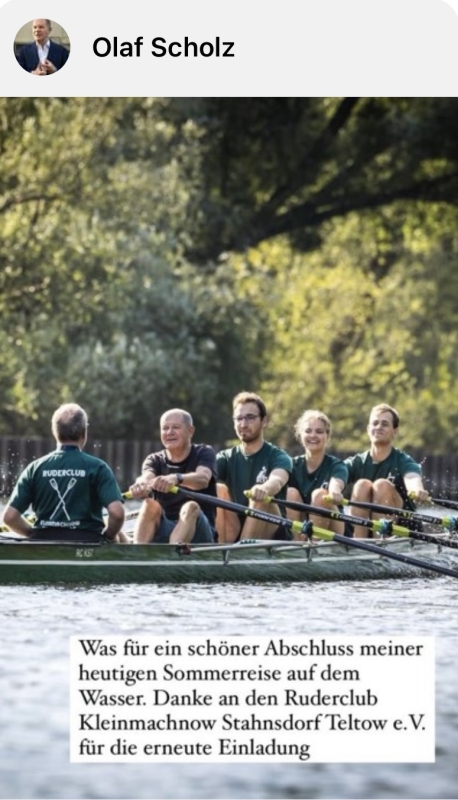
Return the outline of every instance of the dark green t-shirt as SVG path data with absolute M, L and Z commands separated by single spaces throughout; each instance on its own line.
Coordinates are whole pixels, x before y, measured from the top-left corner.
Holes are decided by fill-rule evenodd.
M 285 451 L 268 442 L 264 442 L 260 450 L 253 454 L 245 456 L 240 445 L 220 451 L 217 455 L 217 464 L 218 480 L 227 485 L 231 497 L 234 502 L 247 506 L 249 502 L 244 494 L 245 490 L 250 489 L 256 484 L 265 483 L 273 469 L 282 469 L 291 474 L 292 470 L 292 459 Z M 280 499 L 284 499 L 286 495 L 286 486 L 276 495 Z
M 362 478 L 373 482 L 379 479 L 387 479 L 391 482 L 402 498 L 405 508 L 413 509 L 415 505 L 409 500 L 403 477 L 409 473 L 415 473 L 421 476 L 422 472 L 421 466 L 408 454 L 393 447 L 388 457 L 380 462 L 374 462 L 368 450 L 348 458 L 344 462 L 348 468 L 348 484 L 352 485 Z
M 114 475 L 109 466 L 101 459 L 85 453 L 76 446 L 64 445 L 53 452 L 29 464 L 21 474 L 8 503 L 22 514 L 31 508 L 36 518 L 34 529 L 64 528 L 92 532 L 99 532 L 104 529 L 103 509 L 115 501 L 122 501 L 122 496 Z
M 313 491 L 329 483 L 330 479 L 334 478 L 342 480 L 345 486 L 348 478 L 348 470 L 345 464 L 341 460 L 334 456 L 326 454 L 320 466 L 313 472 L 308 471 L 305 455 L 301 455 L 293 458 L 293 471 L 289 482 L 289 486 L 297 489 L 300 493 L 304 503 L 310 504 Z

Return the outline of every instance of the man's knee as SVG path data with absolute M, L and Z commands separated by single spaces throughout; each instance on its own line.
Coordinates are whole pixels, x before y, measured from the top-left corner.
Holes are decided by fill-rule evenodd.
M 391 490 L 394 488 L 392 482 L 387 479 L 383 478 L 380 478 L 375 481 L 374 482 L 373 487 L 375 491 L 382 491 Z
M 388 479 L 378 479 L 374 484 L 374 493 L 373 491 L 374 502 L 377 502 L 388 505 L 392 505 L 402 507 L 402 499 L 395 486 Z
M 229 491 L 227 485 L 222 483 L 217 483 L 216 490 L 217 488 L 217 495 L 219 498 L 224 499 L 230 501 L 231 499 Z
M 150 519 L 160 519 L 162 514 L 162 508 L 159 502 L 151 498 L 146 498 L 143 503 L 142 513 Z
M 182 521 L 188 521 L 192 519 L 196 520 L 200 512 L 200 508 L 197 502 L 193 501 L 188 501 L 181 508 L 179 516 Z
M 328 490 L 322 487 L 316 489 L 312 492 L 311 501 L 312 505 L 320 505 L 327 506 L 326 499 L 328 495 Z
M 355 482 L 352 493 L 352 497 L 361 499 L 370 497 L 372 493 L 373 489 L 373 485 L 371 481 L 367 479 L 360 479 Z

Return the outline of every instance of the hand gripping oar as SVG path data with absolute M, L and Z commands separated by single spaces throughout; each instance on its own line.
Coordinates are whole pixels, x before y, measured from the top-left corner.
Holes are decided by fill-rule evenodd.
M 431 535 L 421 532 L 413 531 L 403 526 L 396 525 L 390 520 L 385 519 L 379 520 L 373 520 L 361 517 L 357 517 L 311 505 L 294 501 L 280 500 L 274 497 L 266 497 L 264 502 L 269 503 L 273 502 L 280 506 L 304 512 L 320 515 L 326 518 L 333 519 L 368 528 L 376 532 L 382 536 L 389 536 L 393 534 L 404 537 L 412 538 L 412 539 L 442 546 L 458 549 L 458 540 L 453 540 L 441 538 L 435 535 Z M 245 496 L 250 497 L 250 491 L 247 491 Z M 344 537 L 347 539 L 351 537 Z
M 350 505 L 355 507 L 368 509 L 374 512 L 378 512 L 384 514 L 394 514 L 401 517 L 431 524 L 439 525 L 450 531 L 458 531 L 458 517 L 451 516 L 441 517 L 425 514 L 419 512 L 406 509 L 386 506 L 379 504 L 344 499 L 341 505 Z
M 458 572 L 441 565 L 424 561 L 404 554 L 391 551 L 386 547 L 368 543 L 359 539 L 355 539 L 334 533 L 328 530 L 317 527 L 308 522 L 293 521 L 263 511 L 208 495 L 188 490 L 178 486 L 173 486 L 169 491 L 176 494 L 180 492 L 183 496 L 201 503 L 206 503 L 268 522 L 278 526 L 282 526 L 310 538 L 312 534 L 320 539 L 337 542 L 347 547 L 352 547 L 405 563 L 423 569 L 458 578 Z

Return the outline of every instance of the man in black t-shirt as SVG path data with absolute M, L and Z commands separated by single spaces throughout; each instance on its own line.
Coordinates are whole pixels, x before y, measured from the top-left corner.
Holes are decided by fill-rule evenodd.
M 163 414 L 160 420 L 161 439 L 164 449 L 148 455 L 142 466 L 142 474 L 129 489 L 135 499 L 144 499 L 134 530 L 134 542 L 140 544 L 151 542 L 160 543 L 215 542 L 215 509 L 211 504 L 201 506 L 196 502 L 169 491 L 170 487 L 182 485 L 187 488 L 216 497 L 216 454 L 211 446 L 191 443 L 195 429 L 191 415 L 183 409 L 171 409 Z

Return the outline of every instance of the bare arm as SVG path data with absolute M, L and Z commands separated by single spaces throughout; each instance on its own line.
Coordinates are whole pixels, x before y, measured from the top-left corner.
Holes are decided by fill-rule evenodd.
M 258 501 L 262 501 L 266 497 L 275 497 L 287 482 L 290 474 L 284 469 L 279 468 L 272 470 L 266 482 L 261 484 L 257 484 L 251 487 L 252 499 Z
M 119 501 L 116 500 L 109 504 L 107 508 L 108 516 L 105 527 L 102 533 L 108 540 L 114 540 L 116 534 L 120 532 L 125 518 L 125 512 L 123 504 Z
M 424 487 L 421 476 L 418 473 L 412 472 L 404 474 L 404 481 L 407 491 L 414 493 L 416 502 L 420 504 L 429 501 L 429 494 Z
M 176 486 L 182 484 L 188 488 L 199 490 L 207 488 L 212 477 L 212 472 L 208 467 L 202 466 L 198 466 L 194 472 L 186 473 L 182 474 L 182 480 L 178 481 L 176 473 L 165 475 L 156 476 L 152 483 L 152 488 L 158 491 L 165 492 L 169 491 L 170 487 Z
M 343 491 L 345 487 L 345 482 L 338 478 L 331 477 L 329 481 L 328 494 L 336 504 L 343 502 Z
M 33 528 L 33 526 L 22 516 L 20 512 L 11 505 L 7 505 L 3 514 L 3 523 L 12 531 L 25 536 L 29 536 Z

